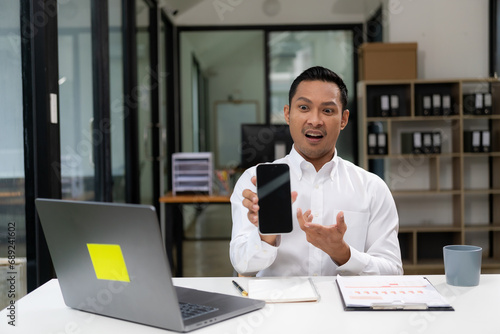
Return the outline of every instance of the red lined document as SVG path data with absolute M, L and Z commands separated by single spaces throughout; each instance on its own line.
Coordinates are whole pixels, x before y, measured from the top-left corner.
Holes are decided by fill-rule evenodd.
M 425 277 L 419 276 L 337 276 L 337 282 L 346 308 L 358 308 L 416 309 L 439 308 L 451 308 L 451 306 L 446 300 Z

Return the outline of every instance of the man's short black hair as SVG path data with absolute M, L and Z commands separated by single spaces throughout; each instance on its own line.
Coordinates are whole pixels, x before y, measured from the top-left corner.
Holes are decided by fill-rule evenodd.
M 347 88 L 345 84 L 341 78 L 334 72 L 326 68 L 320 66 L 316 66 L 308 69 L 301 73 L 293 82 L 290 88 L 289 93 L 289 105 L 291 105 L 292 99 L 296 92 L 298 85 L 303 81 L 322 81 L 326 82 L 335 83 L 339 87 L 341 94 L 342 111 L 347 109 L 348 93 Z

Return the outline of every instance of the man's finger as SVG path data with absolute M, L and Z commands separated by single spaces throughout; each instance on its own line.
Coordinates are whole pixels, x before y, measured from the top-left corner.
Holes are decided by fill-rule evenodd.
M 249 189 L 245 189 L 244 191 L 243 189 L 242 196 L 245 198 L 256 204 L 257 202 L 258 204 L 258 199 L 257 194 L 252 191 Z
M 337 215 L 336 219 L 337 223 L 337 229 L 343 236 L 346 231 L 347 229 L 347 226 L 345 222 L 344 215 L 343 211 L 340 211 Z
M 256 176 L 253 176 L 251 179 L 251 181 L 255 187 L 256 185 Z
M 253 202 L 246 198 L 244 198 L 242 202 L 244 207 L 245 207 L 251 212 L 257 212 L 259 210 L 259 206 Z
M 300 229 L 304 229 L 304 226 L 305 222 L 303 218 L 302 211 L 300 208 L 297 208 L 296 215 L 299 225 L 302 228 Z
M 312 221 L 312 219 L 311 210 L 308 210 L 303 214 L 301 209 L 299 208 L 298 208 L 296 213 L 299 224 L 299 225 L 303 230 L 307 228 L 309 223 L 313 222 Z
M 291 194 L 292 202 L 293 204 L 296 200 L 298 196 L 298 193 L 296 191 L 292 191 Z

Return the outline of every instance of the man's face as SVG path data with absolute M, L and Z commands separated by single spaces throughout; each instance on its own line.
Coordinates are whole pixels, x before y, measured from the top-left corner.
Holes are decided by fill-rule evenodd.
M 319 81 L 302 81 L 298 86 L 295 94 L 292 98 L 290 106 L 286 105 L 284 108 L 284 115 L 286 120 L 289 125 L 295 148 L 302 157 L 313 164 L 318 171 L 324 164 L 332 159 L 335 150 L 335 146 L 341 130 L 347 125 L 349 114 L 348 110 L 342 112 L 341 95 L 339 87 L 334 83 Z

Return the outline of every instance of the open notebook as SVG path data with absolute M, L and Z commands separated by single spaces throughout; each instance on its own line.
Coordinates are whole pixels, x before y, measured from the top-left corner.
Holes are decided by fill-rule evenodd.
M 257 278 L 249 281 L 249 297 L 262 300 L 271 303 L 302 302 L 313 302 L 319 300 L 319 295 L 312 280 L 310 278 L 302 277 L 286 277 L 284 278 Z

